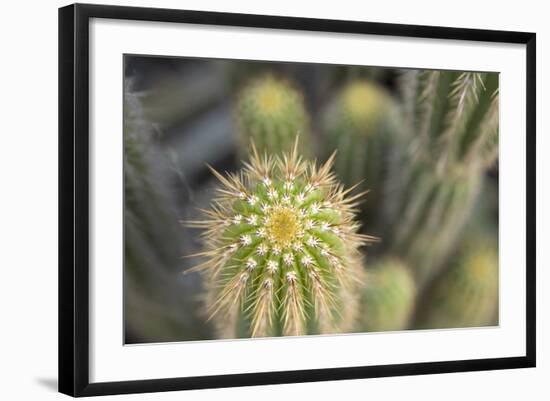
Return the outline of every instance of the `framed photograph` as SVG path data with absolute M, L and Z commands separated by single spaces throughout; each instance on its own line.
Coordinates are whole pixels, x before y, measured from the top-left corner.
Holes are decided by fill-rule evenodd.
M 74 396 L 84 396 L 534 367 L 535 361 L 535 33 L 223 13 L 77 4 L 59 9 L 59 391 Z

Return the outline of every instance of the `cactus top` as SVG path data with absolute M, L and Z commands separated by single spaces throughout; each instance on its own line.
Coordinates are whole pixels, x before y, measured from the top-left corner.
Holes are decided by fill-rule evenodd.
M 358 81 L 350 84 L 344 88 L 341 94 L 342 103 L 341 105 L 343 114 L 350 124 L 357 130 L 366 134 L 370 133 L 373 129 L 387 113 L 386 109 L 389 103 L 389 96 L 382 88 L 375 84 L 365 81 Z
M 292 241 L 299 235 L 303 235 L 300 231 L 302 223 L 301 221 L 299 209 L 292 206 L 278 205 L 273 208 L 271 212 L 266 214 L 265 220 L 266 236 L 271 243 L 282 248 L 288 248 L 292 245 Z
M 285 104 L 284 101 L 285 94 L 283 88 L 275 84 L 272 80 L 269 80 L 260 85 L 256 88 L 257 92 L 258 100 L 258 108 L 261 113 L 270 114 L 275 114 L 281 112 L 283 109 Z
M 496 284 L 498 275 L 498 255 L 493 245 L 487 241 L 484 242 L 480 241 L 481 245 L 478 245 L 478 249 L 473 249 L 476 251 L 471 251 L 464 259 L 463 276 L 467 276 L 467 279 L 474 283 L 482 283 L 494 281 Z M 471 244 L 469 248 L 474 248 Z
M 253 145 L 252 157 L 239 174 L 224 176 L 212 170 L 222 184 L 212 208 L 206 212 L 206 220 L 190 223 L 205 230 L 206 250 L 198 255 L 206 258 L 205 262 L 195 268 L 208 271 L 215 301 L 211 307 L 212 315 L 238 313 L 250 321 L 250 333 L 254 336 L 274 332 L 273 327 L 279 325 L 283 334 L 301 334 L 312 320 L 320 326 L 333 324 L 337 317 L 339 308 L 344 307 L 341 294 L 347 282 L 356 279 L 354 265 L 359 259 L 358 248 L 372 238 L 358 233 L 359 226 L 354 220 L 354 207 L 359 196 L 348 196 L 350 192 L 337 183 L 330 170 L 333 158 L 319 168 L 313 163 L 303 162 L 297 154 L 297 140 L 291 153 L 275 159 L 267 156 L 261 158 Z
M 240 100 L 242 108 L 248 108 L 250 113 L 255 114 L 257 118 L 275 118 L 278 116 L 285 117 L 297 105 L 301 105 L 303 101 L 299 92 L 292 88 L 287 82 L 273 78 L 269 75 L 253 81 L 242 93 Z
M 289 82 L 282 79 L 277 79 L 271 75 L 267 75 L 254 79 L 245 86 L 238 97 L 236 112 L 240 136 L 243 144 L 248 144 L 252 138 L 261 152 L 267 151 L 271 154 L 279 154 L 291 151 L 297 132 L 302 138 L 300 145 L 300 152 L 307 155 L 309 150 L 304 141 L 309 133 L 309 118 L 306 110 L 302 93 Z

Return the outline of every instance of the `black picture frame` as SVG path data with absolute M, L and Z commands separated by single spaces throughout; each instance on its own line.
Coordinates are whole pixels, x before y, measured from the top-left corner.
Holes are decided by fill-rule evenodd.
M 243 14 L 97 5 L 73 4 L 59 9 L 59 391 L 72 396 L 83 396 L 196 389 L 349 379 L 534 367 L 536 362 L 535 271 L 536 215 L 535 190 L 536 50 L 536 33 L 424 26 Z M 89 194 L 89 70 L 89 23 L 91 18 L 169 22 L 211 25 L 329 32 L 522 44 L 526 45 L 526 142 L 527 148 L 526 185 L 526 256 L 526 355 L 517 357 L 387 365 L 222 375 L 95 383 L 89 382 Z

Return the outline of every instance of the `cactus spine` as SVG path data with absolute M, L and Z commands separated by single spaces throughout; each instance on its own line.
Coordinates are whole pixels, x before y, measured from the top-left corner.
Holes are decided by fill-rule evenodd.
M 337 148 L 338 156 L 335 162 L 335 172 L 345 185 L 349 185 L 362 181 L 362 186 L 371 189 L 363 207 L 367 210 L 368 218 L 377 216 L 374 210 L 382 195 L 383 181 L 387 162 L 386 157 L 391 139 L 401 127 L 397 105 L 393 98 L 380 86 L 367 80 L 357 80 L 348 84 L 342 89 L 328 106 L 323 126 L 324 152 L 326 158 Z
M 301 154 L 308 155 L 312 150 L 306 147 L 309 131 L 309 117 L 306 110 L 302 94 L 292 86 L 289 82 L 274 78 L 271 74 L 254 80 L 247 85 L 241 93 L 238 101 L 237 112 L 238 127 L 240 134 L 243 149 L 247 149 L 251 139 L 260 152 L 268 152 L 272 154 L 280 154 L 291 150 L 297 136 L 301 138 L 299 144 L 299 150 Z
M 416 289 L 413 277 L 408 267 L 398 259 L 392 258 L 386 258 L 374 264 L 367 270 L 361 305 L 360 331 L 384 331 L 401 330 L 407 328 L 415 305 Z
M 341 331 L 352 327 L 358 300 L 358 283 L 362 275 L 361 259 L 358 248 L 372 238 L 357 233 L 358 225 L 354 220 L 353 210 L 358 196 L 350 197 L 330 171 L 333 158 L 319 168 L 312 163 L 302 161 L 298 154 L 298 141 L 292 151 L 275 159 L 266 155 L 261 157 L 253 146 L 251 159 L 240 174 L 225 177 L 213 170 L 222 184 L 212 208 L 206 212 L 206 220 L 192 222 L 188 224 L 205 229 L 206 250 L 199 254 L 207 260 L 195 268 L 206 272 L 212 300 L 209 312 L 220 324 L 223 336 L 262 336 L 295 335 Z
M 424 307 L 419 310 L 423 312 L 418 318 L 416 328 L 443 328 L 484 326 L 497 324 L 498 306 L 498 255 L 496 247 L 487 241 L 481 240 L 474 245 L 470 244 L 456 263 L 435 280 L 422 303 Z
M 414 270 L 421 287 L 435 275 L 442 262 L 448 255 L 476 201 L 486 167 L 495 162 L 498 151 L 498 75 L 494 73 L 464 73 L 440 71 L 411 71 L 404 74 L 402 84 L 406 122 L 409 129 L 402 146 L 395 147 L 407 150 L 396 159 L 400 161 L 393 166 L 394 171 L 391 175 L 393 189 L 385 206 L 391 222 L 387 236 L 393 252 L 404 258 Z

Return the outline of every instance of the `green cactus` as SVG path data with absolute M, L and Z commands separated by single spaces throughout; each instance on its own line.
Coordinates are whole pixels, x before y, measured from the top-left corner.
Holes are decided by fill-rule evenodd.
M 367 271 L 365 281 L 366 282 L 361 301 L 360 331 L 391 331 L 407 329 L 415 305 L 416 289 L 413 277 L 408 267 L 398 259 L 392 258 L 386 258 L 374 264 Z
M 420 312 L 415 325 L 418 328 L 447 328 L 485 326 L 498 324 L 498 299 L 499 295 L 498 274 L 498 252 L 496 247 L 491 241 L 482 239 L 468 245 L 456 262 L 450 268 L 437 278 L 427 291 L 421 305 Z
M 189 222 L 191 226 L 205 229 L 206 250 L 198 255 L 207 259 L 194 269 L 206 271 L 211 303 L 209 313 L 218 323 L 221 337 L 297 335 L 351 330 L 356 315 L 362 269 L 359 247 L 369 241 L 371 237 L 357 233 L 359 226 L 354 220 L 353 210 L 358 196 L 350 197 L 330 171 L 333 158 L 318 169 L 314 163 L 301 161 L 296 140 L 293 151 L 275 159 L 266 155 L 261 158 L 253 145 L 251 160 L 238 175 L 223 176 L 212 170 L 222 184 L 212 208 L 206 212 L 206 220 Z
M 345 185 L 352 185 L 362 181 L 360 190 L 368 187 L 370 191 L 366 201 L 362 206 L 368 213 L 367 219 L 374 218 L 380 215 L 377 205 L 383 195 L 384 181 L 383 177 L 387 168 L 388 147 L 391 143 L 393 137 L 401 127 L 399 110 L 395 101 L 385 89 L 375 83 L 365 80 L 356 80 L 345 86 L 327 107 L 323 124 L 323 138 L 324 156 L 327 157 L 335 150 L 339 151 L 335 163 L 335 172 Z
M 307 141 L 309 133 L 309 117 L 306 110 L 302 94 L 287 81 L 275 78 L 271 75 L 266 75 L 251 81 L 242 91 L 239 96 L 236 111 L 239 133 L 242 144 L 241 149 L 247 149 L 252 140 L 260 152 L 268 152 L 272 154 L 281 154 L 291 150 L 296 138 L 299 137 L 299 150 L 301 154 L 308 155 L 312 152 Z
M 486 169 L 495 162 L 498 152 L 498 74 L 436 71 L 410 71 L 404 74 L 402 84 L 406 125 L 408 129 L 395 148 L 404 150 L 390 169 L 391 190 L 386 198 L 385 213 L 389 222 L 385 236 L 392 252 L 402 257 L 414 270 L 418 283 L 422 287 L 435 275 L 456 242 L 476 202 Z

